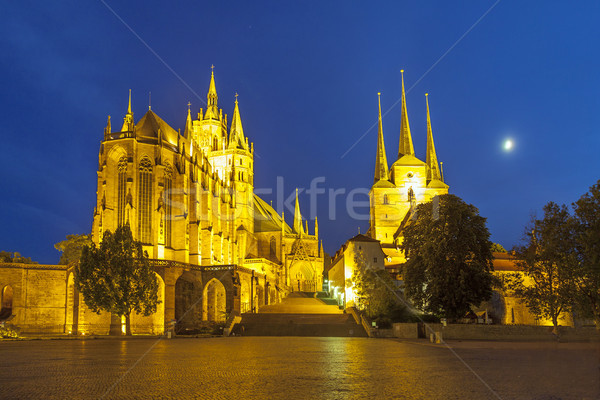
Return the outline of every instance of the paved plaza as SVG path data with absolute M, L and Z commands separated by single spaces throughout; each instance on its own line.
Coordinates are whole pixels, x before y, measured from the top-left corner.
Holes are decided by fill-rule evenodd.
M 597 343 L 449 342 L 447 347 L 422 341 L 406 341 L 387 339 L 285 337 L 231 337 L 227 338 L 172 339 L 109 339 L 0 341 L 0 398 L 86 398 L 269 399 L 363 399 L 369 398 L 444 399 L 600 399 L 599 347 Z

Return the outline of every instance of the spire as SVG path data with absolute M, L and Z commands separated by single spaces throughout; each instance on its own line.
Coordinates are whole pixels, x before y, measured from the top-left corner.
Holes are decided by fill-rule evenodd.
M 298 234 L 298 235 L 302 235 L 304 234 L 304 230 L 302 224 L 302 217 L 300 212 L 300 208 L 298 198 L 298 189 L 296 189 L 295 209 L 293 226 L 294 228 L 294 232 Z
M 321 239 L 320 250 L 319 255 L 320 257 L 324 257 L 323 241 Z
M 314 232 L 316 233 L 314 233 L 317 239 L 318 239 L 318 219 L 315 215 L 315 225 Z
M 234 110 L 233 116 L 231 122 L 231 126 L 229 138 L 229 148 L 242 148 L 247 149 L 247 144 L 246 140 L 244 136 L 237 98 L 238 94 L 236 93 L 235 105 Z
M 110 115 L 108 115 L 107 124 L 105 128 L 105 134 L 108 135 L 111 133 L 111 119 Z
M 375 172 L 374 183 L 380 180 L 388 180 L 388 166 L 383 136 L 382 121 L 381 109 L 380 94 L 382 93 L 378 93 L 379 113 L 379 124 L 378 137 L 377 150 Z
M 427 180 L 441 180 L 440 170 L 438 168 L 438 163 L 434 143 L 432 132 L 429 107 L 428 100 L 428 95 L 426 92 L 427 118 L 427 147 L 426 162 L 428 167 L 427 172 Z
M 191 114 L 191 104 L 192 103 L 188 102 L 188 110 L 185 128 L 184 133 L 184 137 L 189 140 L 192 136 L 193 128 Z
M 219 113 L 217 103 L 218 98 L 216 88 L 214 77 L 214 64 L 211 67 L 211 79 L 207 96 L 207 109 L 205 119 L 219 119 Z
M 129 96 L 127 113 L 125 117 L 124 118 L 124 122 L 121 131 L 124 132 L 133 131 L 134 124 L 133 115 L 131 107 L 131 89 L 129 89 Z
M 402 78 L 401 116 L 400 139 L 398 159 L 404 155 L 410 155 L 414 156 L 414 151 L 408 118 L 407 111 L 405 91 L 403 75 L 404 70 L 401 70 Z

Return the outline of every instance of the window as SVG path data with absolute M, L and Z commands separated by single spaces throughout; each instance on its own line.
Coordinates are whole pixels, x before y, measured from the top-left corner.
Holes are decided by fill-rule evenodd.
M 118 168 L 118 175 L 117 198 L 117 221 L 119 227 L 125 224 L 125 217 L 126 195 L 127 166 L 127 158 L 124 156 L 119 159 L 117 170 Z
M 389 204 L 388 196 L 386 193 L 383 197 L 383 204 L 385 205 Z
M 375 263 L 379 262 L 378 261 L 377 257 L 374 257 L 373 262 Z
M 171 167 L 167 164 L 165 168 L 164 183 L 164 199 L 163 199 L 165 207 L 163 215 L 164 215 L 164 230 L 165 246 L 171 247 L 171 235 L 172 213 L 172 180 L 173 172 Z
M 276 240 L 274 236 L 272 236 L 270 240 L 270 257 L 272 258 L 276 258 Z
M 152 163 L 148 157 L 144 157 L 140 163 L 138 185 L 138 240 L 144 243 L 151 243 L 151 224 L 152 202 Z

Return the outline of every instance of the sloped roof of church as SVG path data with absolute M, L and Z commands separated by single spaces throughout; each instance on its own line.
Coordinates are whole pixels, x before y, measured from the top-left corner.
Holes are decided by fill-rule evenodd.
M 426 163 L 422 161 L 413 155 L 412 155 L 406 154 L 408 155 L 403 155 L 396 161 L 395 161 L 393 165 L 402 165 L 419 166 L 424 164 Z
M 138 136 L 158 138 L 159 129 L 162 134 L 162 139 L 174 145 L 177 145 L 179 134 L 156 114 L 149 109 L 144 116 L 140 119 L 136 125 L 136 133 Z
M 290 226 L 282 220 L 281 216 L 268 204 L 254 193 L 254 212 L 255 232 L 260 232 L 281 231 L 283 223 L 284 225 L 284 233 L 292 233 L 292 230 Z

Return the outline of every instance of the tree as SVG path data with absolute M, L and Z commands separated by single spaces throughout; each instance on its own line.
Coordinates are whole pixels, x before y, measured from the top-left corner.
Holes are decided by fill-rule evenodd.
M 93 243 L 83 248 L 80 262 L 75 269 L 75 283 L 77 288 L 83 295 L 86 305 L 93 311 L 99 314 L 102 309 L 120 317 L 126 316 L 126 334 L 131 336 L 130 321 L 130 313 L 135 311 L 146 316 L 156 312 L 158 302 L 158 281 L 149 263 L 147 254 L 143 252 L 141 243 L 133 240 L 129 225 L 118 227 L 114 234 L 107 229 L 99 246 Z
M 507 252 L 505 248 L 500 244 L 498 243 L 492 243 L 491 251 L 494 252 L 506 253 Z
M 463 317 L 471 308 L 490 298 L 493 284 L 495 280 L 491 272 L 493 268 L 490 235 L 486 225 L 486 219 L 478 215 L 478 209 L 454 195 L 447 194 L 438 197 L 434 202 L 418 204 L 414 217 L 403 231 L 404 240 L 401 246 L 407 260 L 402 268 L 406 295 L 416 307 L 439 316 L 455 319 Z
M 358 309 L 364 310 L 369 318 L 385 317 L 389 314 L 396 303 L 394 292 L 395 286 L 388 272 L 383 269 L 374 269 L 366 260 L 365 255 L 361 252 L 355 256 L 355 269 L 351 278 L 351 282 L 355 296 L 355 303 Z
M 589 192 L 583 195 L 577 202 L 573 204 L 577 224 L 576 241 L 577 247 L 582 261 L 578 276 L 576 278 L 577 293 L 576 298 L 577 309 L 585 316 L 590 316 L 594 318 L 596 329 L 600 329 L 600 179 L 596 184 L 589 188 Z
M 37 262 L 33 261 L 32 261 L 30 257 L 25 257 L 20 255 L 22 254 L 15 252 L 0 251 L 0 262 L 13 263 L 37 264 L 39 264 Z
M 550 202 L 543 207 L 544 215 L 543 219 L 533 219 L 531 224 L 527 229 L 525 239 L 527 243 L 516 248 L 517 264 L 523 272 L 510 275 L 507 284 L 508 288 L 513 290 L 516 296 L 521 298 L 535 317 L 550 318 L 557 333 L 558 319 L 562 313 L 570 311 L 574 300 L 575 290 L 575 277 L 577 273 L 579 264 L 575 246 L 575 223 L 566 206 Z
M 91 244 L 91 236 L 86 234 L 72 234 L 66 236 L 66 240 L 64 240 L 55 244 L 56 249 L 62 252 L 59 262 L 60 265 L 66 265 L 72 262 L 80 260 L 83 248 Z

